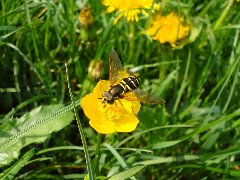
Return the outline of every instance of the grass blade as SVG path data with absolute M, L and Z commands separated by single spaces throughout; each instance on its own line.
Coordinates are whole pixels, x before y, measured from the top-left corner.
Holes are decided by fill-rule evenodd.
M 82 142 L 84 150 L 87 166 L 88 174 L 90 180 L 94 180 L 94 175 L 91 162 L 90 156 L 88 150 L 86 139 L 84 133 L 83 128 L 81 124 L 81 122 L 76 110 L 76 106 L 73 100 L 73 96 L 71 90 L 68 74 L 68 71 L 67 64 L 65 63 L 67 79 L 68 87 L 70 96 L 74 111 L 77 122 L 78 127 Z

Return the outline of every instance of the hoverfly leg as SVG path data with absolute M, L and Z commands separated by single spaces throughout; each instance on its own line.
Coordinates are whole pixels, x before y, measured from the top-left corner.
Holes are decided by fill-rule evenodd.
M 135 113 L 132 106 L 131 105 L 132 113 L 136 116 L 138 115 L 136 114 Z
M 102 104 L 103 104 L 103 108 L 107 107 L 106 106 L 105 99 L 103 98 L 97 98 L 99 99 L 103 99 Z
M 117 107 L 118 106 L 115 100 L 114 102 L 115 106 Z
M 119 97 L 119 101 L 122 106 L 124 107 L 120 99 L 124 99 L 124 96 L 120 95 Z M 135 114 L 132 106 L 131 107 L 132 111 L 134 115 L 136 115 L 138 114 Z
M 102 105 L 103 103 L 103 108 L 107 107 L 106 106 L 106 103 L 103 99 Z
M 124 108 L 124 105 L 122 103 L 120 98 L 119 97 L 118 101 L 123 108 Z M 115 101 L 116 107 L 117 105 Z

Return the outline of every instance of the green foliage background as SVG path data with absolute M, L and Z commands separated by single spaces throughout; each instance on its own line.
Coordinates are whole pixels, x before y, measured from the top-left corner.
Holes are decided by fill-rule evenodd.
M 135 175 L 130 179 L 200 179 L 239 178 L 240 128 L 239 74 L 240 48 L 239 34 L 240 22 L 240 2 L 231 0 L 207 1 L 161 1 L 161 13 L 166 14 L 173 10 L 185 18 L 187 22 L 191 23 L 191 33 L 187 40 L 174 49 L 168 44 L 161 44 L 157 41 L 153 41 L 142 32 L 149 22 L 147 17 L 141 17 L 139 22 L 128 23 L 122 18 L 116 25 L 112 25 L 116 14 L 104 14 L 106 8 L 98 1 L 69 1 L 65 0 L 57 1 L 48 0 L 24 1 L 2 0 L 0 6 L 0 112 L 1 116 L 0 127 L 0 160 L 2 164 L 0 178 L 19 179 L 30 179 L 34 178 L 45 179 L 81 179 L 87 174 L 86 161 L 78 129 L 71 112 L 72 107 L 66 105 L 71 103 L 67 88 L 65 67 L 64 62 L 68 64 L 68 73 L 74 98 L 79 99 L 84 95 L 92 91 L 97 82 L 87 72 L 91 59 L 97 63 L 101 58 L 103 62 L 103 79 L 108 79 L 108 55 L 113 46 L 117 51 L 125 67 L 137 69 L 142 81 L 141 89 L 162 97 L 167 101 L 164 107 L 153 105 L 143 105 L 139 117 L 140 123 L 136 131 L 129 133 L 121 133 L 101 136 L 88 126 L 88 121 L 79 106 L 78 111 L 84 130 L 92 163 L 92 173 L 102 179 L 117 174 L 111 178 L 122 179 Z M 86 3 L 89 7 L 94 19 L 93 23 L 87 30 L 80 26 L 78 19 L 79 12 Z M 11 145 L 13 141 L 21 145 L 21 152 Z M 11 157 L 5 157 L 7 151 L 19 152 Z M 48 105 L 44 111 L 36 112 L 36 108 L 40 108 L 43 104 Z M 66 108 L 53 108 L 54 104 L 65 104 Z M 43 127 L 49 127 L 49 132 L 43 131 Z M 65 117 L 67 122 L 62 122 L 61 116 Z M 53 128 L 55 123 L 59 123 L 59 127 Z M 38 120 L 45 125 L 37 124 Z M 27 139 L 27 135 L 31 136 L 31 140 Z M 48 107 L 50 112 L 45 112 Z M 96 148 L 101 143 L 100 149 Z M 29 145 L 29 141 L 35 144 Z

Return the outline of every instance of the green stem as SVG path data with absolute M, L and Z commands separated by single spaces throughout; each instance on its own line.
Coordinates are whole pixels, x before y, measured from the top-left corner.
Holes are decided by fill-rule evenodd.
M 224 19 L 230 11 L 231 10 L 229 10 L 232 5 L 234 1 L 235 0 L 228 0 L 228 1 L 227 5 L 223 11 L 223 12 L 216 22 L 213 28 L 215 30 L 219 27 Z
M 30 25 L 31 21 L 30 14 L 29 13 L 29 9 L 27 3 L 27 1 L 25 0 L 23 0 L 24 4 L 25 13 L 27 18 L 27 21 Z
M 81 122 L 76 110 L 76 107 L 73 101 L 73 96 L 71 91 L 70 82 L 69 84 L 68 70 L 67 65 L 65 62 L 66 69 L 66 73 L 68 85 L 69 92 L 72 104 L 73 104 L 75 116 L 77 121 L 78 128 L 80 133 L 80 135 L 82 142 L 85 156 L 87 165 L 88 175 L 90 180 L 93 180 L 94 178 L 93 171 L 91 163 L 91 161 L 88 149 L 86 140 Z
M 187 79 L 188 79 L 189 67 L 190 67 L 191 55 L 191 51 L 189 50 L 188 56 L 187 63 L 184 74 L 183 81 L 179 90 L 178 93 L 173 109 L 173 111 L 174 115 L 177 111 L 180 101 L 181 98 L 183 94 L 185 89 L 188 85 L 188 83 L 189 83 Z
M 95 164 L 94 170 L 95 168 L 95 177 L 98 177 L 99 173 L 99 161 L 101 154 L 100 148 L 101 146 L 101 134 L 98 133 L 97 138 L 96 154 L 95 161 L 94 166 Z
M 23 0 L 24 4 L 24 7 L 27 20 L 29 26 L 30 24 L 31 26 L 30 25 L 31 33 L 31 38 L 32 36 L 34 50 L 38 61 L 39 57 L 39 52 L 37 46 L 36 40 L 35 37 L 36 37 L 35 30 L 32 28 L 31 22 L 32 24 L 30 15 L 29 10 L 29 8 L 27 2 L 27 0 Z
M 129 60 L 133 62 L 134 62 L 134 56 L 133 58 L 134 54 L 134 47 L 135 43 L 134 45 L 135 40 L 134 42 L 135 34 L 135 28 L 133 23 L 130 23 L 130 40 L 129 44 L 130 42 L 129 47 Z

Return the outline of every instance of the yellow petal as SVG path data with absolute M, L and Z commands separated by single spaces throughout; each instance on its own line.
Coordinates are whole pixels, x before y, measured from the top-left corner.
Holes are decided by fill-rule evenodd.
M 105 119 L 107 118 L 99 117 L 97 118 L 91 119 L 89 123 L 91 127 L 93 127 L 98 133 L 107 134 L 116 132 L 115 127 L 114 121 L 113 123 L 112 121 Z
M 85 114 L 89 119 L 93 119 L 97 118 L 101 116 L 100 112 L 99 112 L 97 104 L 102 103 L 102 99 L 98 99 L 102 97 L 102 93 L 107 90 L 109 89 L 109 83 L 108 81 L 100 80 L 96 86 L 93 91 L 93 93 L 86 95 L 83 97 L 80 103 L 81 107 L 82 107 Z
M 99 112 L 97 107 L 96 104 L 96 98 L 95 100 L 92 93 L 90 94 L 89 94 L 83 97 L 80 103 L 81 107 L 82 107 L 85 114 L 89 119 L 93 119 L 98 117 L 100 116 L 100 112 Z
M 131 113 L 135 114 L 139 114 L 138 113 L 140 109 L 141 105 L 139 101 L 130 101 L 123 99 L 120 100 L 122 105 L 123 105 L 125 109 Z M 128 92 L 132 94 L 131 96 L 132 96 L 136 97 L 135 96 L 132 92 Z
M 116 24 L 120 18 L 125 14 L 121 13 L 114 19 L 113 25 L 114 24 Z
M 108 90 L 110 89 L 110 85 L 109 81 L 104 80 L 100 80 L 97 84 L 93 91 L 93 95 L 95 99 L 102 98 L 102 96 L 103 92 Z
M 133 114 L 128 112 L 129 111 L 123 110 L 121 113 L 121 115 L 118 121 L 115 122 L 115 127 L 117 132 L 131 132 L 136 129 L 136 127 L 139 122 L 138 118 Z

